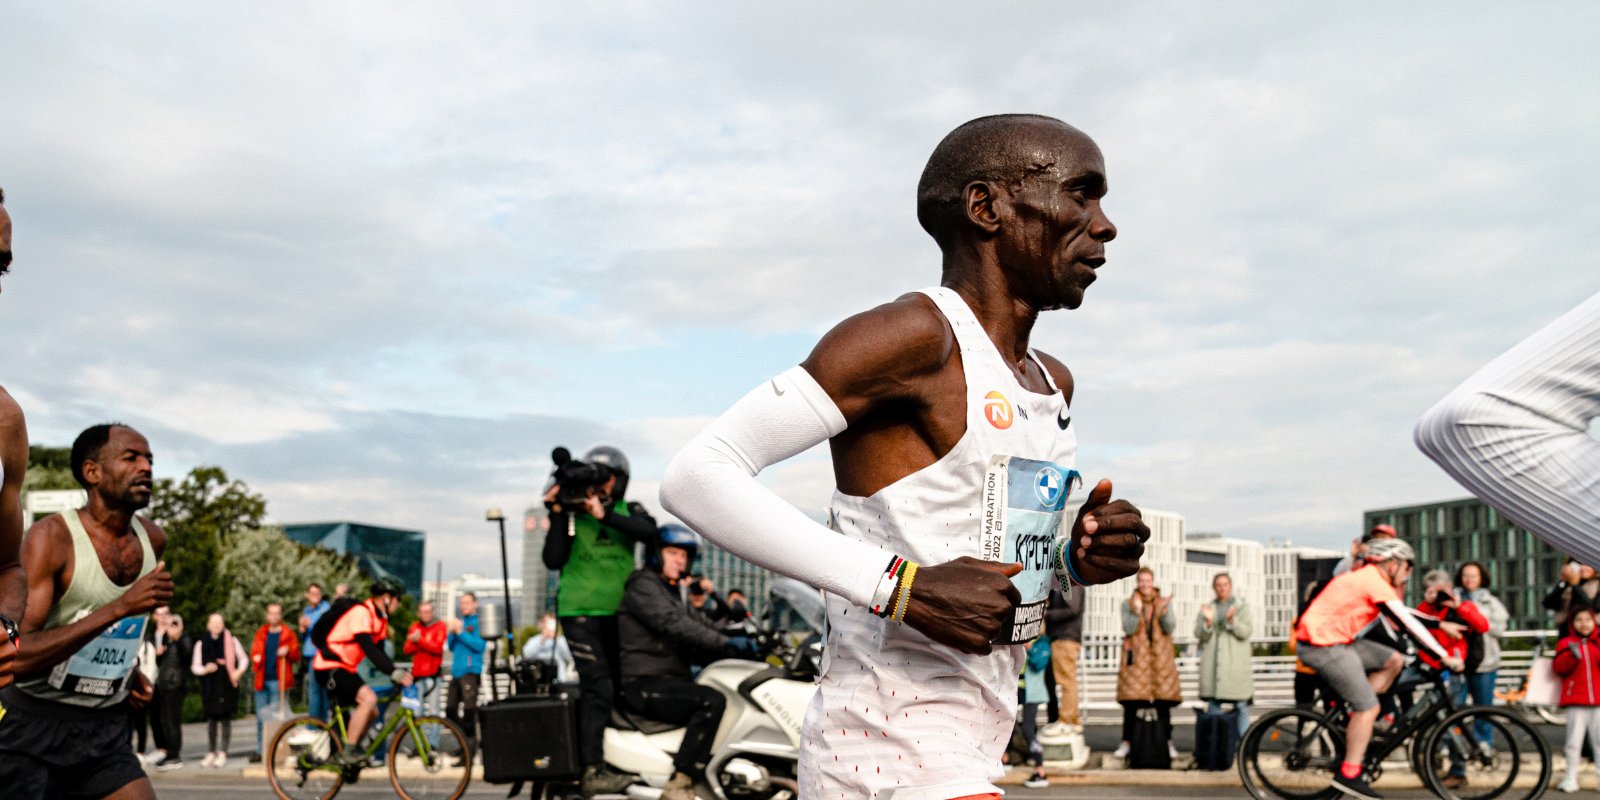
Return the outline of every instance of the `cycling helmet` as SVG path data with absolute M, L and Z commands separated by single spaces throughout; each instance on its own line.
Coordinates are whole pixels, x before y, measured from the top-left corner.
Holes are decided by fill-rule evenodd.
M 668 546 L 683 548 L 688 555 L 686 570 L 695 562 L 702 540 L 700 535 L 683 525 L 676 523 L 669 523 L 660 526 L 656 543 L 650 548 L 649 564 L 652 569 L 659 570 L 662 565 L 660 554 L 661 549 Z
M 1366 545 L 1365 560 L 1370 563 L 1374 563 L 1396 559 L 1411 562 L 1415 562 L 1415 554 L 1412 547 L 1403 540 L 1396 538 L 1380 538 L 1372 541 Z
M 621 499 L 625 497 L 625 493 L 630 475 L 630 466 L 627 458 L 621 451 L 614 447 L 608 446 L 598 446 L 593 448 L 584 456 L 583 461 L 593 464 L 598 464 L 606 467 L 616 475 L 616 483 L 611 493 L 612 499 Z
M 400 580 L 391 576 L 382 576 L 373 581 L 370 592 L 371 596 L 376 597 L 383 594 L 388 594 L 398 598 L 406 595 L 406 588 Z

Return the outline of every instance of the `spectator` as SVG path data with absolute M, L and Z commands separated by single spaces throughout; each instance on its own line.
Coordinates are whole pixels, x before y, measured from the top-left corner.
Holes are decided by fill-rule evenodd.
M 726 606 L 721 597 L 716 593 L 714 581 L 703 575 L 697 574 L 691 576 L 687 582 L 687 590 L 690 607 L 715 624 L 720 624 L 725 621 L 727 614 Z
M 157 697 L 154 689 L 158 670 L 155 644 L 159 630 L 163 628 L 168 608 L 164 606 L 154 610 L 143 634 L 144 640 L 139 649 L 137 667 L 152 688 L 152 697 L 149 703 L 138 707 L 128 703 L 129 726 L 135 741 L 134 748 L 141 762 L 148 765 L 157 763 L 166 756 L 163 732 L 158 724 Z M 152 737 L 148 734 L 153 734 L 154 749 L 146 752 L 147 745 Z
M 1489 625 L 1488 631 L 1481 634 L 1469 631 L 1463 690 L 1458 694 L 1457 702 L 1462 703 L 1469 694 L 1474 705 L 1489 706 L 1494 704 L 1494 689 L 1501 658 L 1500 639 L 1508 629 L 1509 615 L 1504 605 L 1490 590 L 1490 578 L 1483 566 L 1477 562 L 1466 562 L 1457 569 L 1456 580 L 1463 600 L 1472 602 L 1487 620 Z M 1488 720 L 1480 720 L 1475 727 L 1481 741 L 1487 741 L 1492 731 Z
M 1583 749 L 1586 733 L 1592 747 L 1600 740 L 1600 681 L 1600 637 L 1596 637 L 1596 612 L 1588 607 L 1574 610 L 1571 621 L 1572 633 L 1559 641 L 1554 658 L 1554 671 L 1562 678 L 1560 702 L 1567 715 L 1567 733 L 1565 746 L 1566 776 L 1559 788 L 1564 794 L 1578 791 Z
M 1162 595 L 1149 568 L 1141 568 L 1136 574 L 1137 587 L 1120 609 L 1125 635 L 1117 682 L 1117 700 L 1124 708 L 1121 744 L 1113 754 L 1120 759 L 1128 757 L 1138 712 L 1146 708 L 1156 709 L 1163 738 L 1168 742 L 1169 756 L 1174 760 L 1179 756 L 1171 743 L 1170 709 L 1182 701 L 1172 637 L 1176 624 L 1169 598 Z
M 467 739 L 469 751 L 475 752 L 476 740 L 476 714 L 484 660 L 485 640 L 480 633 L 477 598 L 472 592 L 464 592 L 458 602 L 459 616 L 450 622 L 447 643 L 452 655 L 452 670 L 446 703 L 446 717 L 460 727 Z
M 156 726 L 161 730 L 166 751 L 162 759 L 155 763 L 155 768 L 161 772 L 183 767 L 182 753 L 183 735 L 182 729 L 184 700 L 187 694 L 194 644 L 184 632 L 184 620 L 179 614 L 171 613 L 166 617 L 163 629 L 158 630 L 156 642 L 157 674 L 155 701 L 158 707 Z
M 302 636 L 303 675 L 308 677 L 305 681 L 306 686 L 307 714 L 323 721 L 328 721 L 329 708 L 326 688 L 314 678 L 312 660 L 318 655 L 318 650 L 312 643 L 309 636 L 310 630 L 330 607 L 330 603 L 324 599 L 322 586 L 314 582 L 308 585 L 304 595 L 307 604 L 300 618 L 300 629 Z
M 1082 732 L 1077 671 L 1082 639 L 1082 617 L 1085 605 L 1085 588 L 1074 583 L 1065 594 L 1056 587 L 1049 592 L 1046 615 L 1046 630 L 1055 682 L 1061 697 L 1058 716 L 1041 731 L 1045 736 L 1059 736 Z
M 1397 538 L 1397 532 L 1390 524 L 1377 524 L 1368 533 L 1359 539 L 1352 541 L 1351 550 L 1334 566 L 1333 577 L 1349 572 L 1353 565 L 1361 564 L 1367 546 L 1372 540 L 1382 538 Z
M 742 628 L 747 620 L 751 618 L 748 599 L 744 591 L 739 588 L 730 588 L 726 594 L 725 599 L 726 612 L 724 622 L 724 629 Z
M 238 709 L 238 683 L 249 662 L 242 646 L 226 627 L 222 614 L 213 613 L 208 617 L 207 630 L 193 648 L 191 671 L 200 678 L 203 710 L 208 726 L 208 752 L 202 763 L 203 767 L 222 768 L 226 764 L 231 735 L 231 722 Z
M 412 657 L 412 673 L 420 695 L 425 701 L 437 686 L 442 663 L 442 657 L 448 637 L 447 625 L 436 617 L 434 603 L 424 601 L 417 607 L 418 619 L 414 621 L 408 630 L 402 652 Z
M 1222 571 L 1213 578 L 1214 600 L 1202 605 L 1195 624 L 1195 635 L 1200 644 L 1199 697 L 1207 702 L 1208 713 L 1220 713 L 1224 702 L 1231 703 L 1237 712 L 1237 726 L 1241 738 L 1249 726 L 1249 705 L 1253 697 L 1252 652 L 1250 641 L 1252 629 L 1251 611 L 1242 598 L 1234 597 L 1230 574 Z
M 540 618 L 540 632 L 525 643 L 522 653 L 525 659 L 548 664 L 555 681 L 559 683 L 572 682 L 576 671 L 569 646 L 564 636 L 560 635 L 555 614 L 547 612 Z
M 293 683 L 293 665 L 299 660 L 300 647 L 296 634 L 283 621 L 282 604 L 270 603 L 265 608 L 265 623 L 254 633 L 250 661 L 254 676 L 256 731 L 256 749 L 250 757 L 251 763 L 258 763 L 262 759 L 264 724 L 268 719 L 278 723 L 287 718 L 287 694 Z
M 1049 785 L 1043 764 L 1043 747 L 1039 739 L 1037 722 L 1040 705 L 1047 701 L 1045 675 L 1050 668 L 1052 655 L 1051 640 L 1046 636 L 1041 636 L 1028 645 L 1023 674 L 1023 688 L 1021 726 L 1033 767 L 1032 775 L 1022 784 L 1028 788 L 1043 788 Z
M 1449 655 L 1465 661 L 1468 651 L 1467 633 L 1483 634 L 1489 630 L 1489 622 L 1473 602 L 1461 598 L 1456 595 L 1450 574 L 1443 569 L 1434 569 L 1424 576 L 1424 602 L 1418 606 L 1418 611 L 1441 621 L 1429 631 Z M 1452 748 L 1449 772 L 1443 781 L 1445 788 L 1455 789 L 1466 785 L 1465 762 Z M 1458 696 L 1467 690 L 1462 674 L 1453 674 L 1450 678 L 1450 691 Z M 1425 653 L 1421 656 L 1431 663 L 1435 661 Z
M 1564 637 L 1570 633 L 1569 622 L 1571 616 L 1577 609 L 1595 609 L 1600 602 L 1600 578 L 1593 567 L 1580 564 L 1574 559 L 1568 558 L 1560 573 L 1561 581 L 1544 597 L 1543 606 L 1554 613 L 1554 620 L 1558 635 Z
M 348 583 L 341 582 L 336 584 L 334 591 L 334 599 L 337 600 L 339 598 L 349 596 L 351 588 Z

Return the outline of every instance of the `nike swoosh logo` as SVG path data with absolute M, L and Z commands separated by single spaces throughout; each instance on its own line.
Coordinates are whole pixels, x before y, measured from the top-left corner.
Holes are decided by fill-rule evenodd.
M 774 379 L 771 382 L 772 387 L 774 390 L 777 396 L 782 396 L 786 393 L 781 389 L 779 388 Z
M 1070 426 L 1071 420 L 1070 415 L 1063 417 L 1058 414 L 1057 421 L 1056 419 L 1059 428 L 1064 431 Z

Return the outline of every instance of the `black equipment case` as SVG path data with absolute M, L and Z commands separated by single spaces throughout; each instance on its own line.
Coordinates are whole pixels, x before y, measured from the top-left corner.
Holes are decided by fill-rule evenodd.
M 576 780 L 582 772 L 578 733 L 578 704 L 574 694 L 558 690 L 546 695 L 518 695 L 483 705 L 478 711 L 484 780 L 489 783 Z

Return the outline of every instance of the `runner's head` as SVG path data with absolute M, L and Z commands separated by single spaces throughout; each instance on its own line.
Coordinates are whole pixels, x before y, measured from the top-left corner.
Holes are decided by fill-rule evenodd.
M 108 507 L 129 511 L 142 509 L 149 505 L 153 488 L 153 456 L 147 439 L 132 428 L 120 423 L 107 423 L 93 426 L 80 433 L 71 447 L 72 471 L 75 479 L 95 498 Z
M 1104 161 L 1098 147 L 1088 136 L 1058 119 L 1030 114 L 1008 114 L 977 118 L 956 128 L 934 149 L 918 183 L 918 221 L 946 253 L 970 249 L 998 263 L 1012 295 L 1036 309 L 1077 308 L 1105 257 L 1105 243 L 1116 236 L 1116 228 L 1101 210 L 1100 201 L 1107 189 Z
M 4 191 L 0 188 L 0 276 L 4 276 L 8 272 L 12 258 L 11 244 L 12 232 L 12 224 L 9 214 L 4 206 Z

